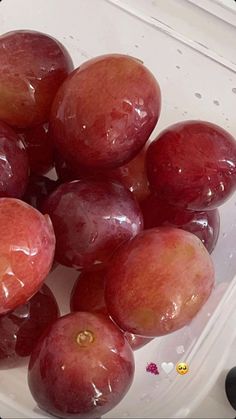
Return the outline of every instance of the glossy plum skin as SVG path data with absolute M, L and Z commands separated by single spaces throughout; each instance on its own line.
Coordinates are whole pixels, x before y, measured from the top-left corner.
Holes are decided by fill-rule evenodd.
M 51 125 L 52 134 L 56 147 L 62 156 L 70 163 L 74 165 L 81 165 L 93 169 L 98 168 L 102 169 L 118 167 L 135 157 L 147 141 L 159 118 L 161 103 L 161 97 L 159 85 L 148 69 L 137 59 L 125 55 L 114 54 L 97 57 L 83 64 L 70 75 L 60 88 L 53 103 L 51 115 Z
M 40 337 L 47 327 L 59 317 L 59 309 L 54 296 L 50 289 L 44 284 L 40 290 L 27 302 L 13 311 L 0 317 L 0 333 L 1 337 L 0 344 L 0 368 L 3 367 L 15 366 L 22 358 L 30 355 L 37 343 Z
M 56 260 L 61 264 L 78 269 L 84 269 L 88 270 L 100 267 L 106 264 L 117 247 L 137 234 L 143 228 L 143 221 L 140 208 L 130 192 L 120 184 L 116 183 L 91 180 L 83 180 L 66 183 L 61 185 L 45 200 L 42 210 L 50 216 L 54 227 L 56 238 Z
M 134 373 L 134 360 L 132 350 L 123 335 L 110 319 L 101 314 L 78 312 L 63 317 L 54 323 L 37 345 L 31 356 L 29 365 L 28 380 L 30 390 L 39 407 L 53 415 L 63 418 L 98 418 L 119 403 L 127 392 L 132 382 Z
M 218 126 L 208 122 L 198 121 L 185 121 L 173 125 L 169 127 L 160 134 L 155 141 L 151 143 L 147 151 L 146 159 L 148 180 L 149 180 L 151 189 L 156 193 L 159 198 L 170 204 L 193 210 L 204 210 L 213 209 L 224 203 L 236 189 L 236 143 L 233 137 L 223 129 Z
M 57 181 L 52 180 L 45 176 L 36 175 L 32 174 L 29 179 L 28 186 L 24 196 L 23 199 L 26 202 L 30 205 L 39 210 L 41 210 L 43 204 L 46 199 L 59 185 Z
M 71 311 L 80 311 L 95 312 L 104 314 L 108 316 L 104 295 L 105 285 L 105 270 L 99 270 L 92 272 L 82 271 L 78 279 L 75 283 L 71 293 L 70 303 Z M 150 342 L 151 339 L 138 336 L 125 332 L 124 335 L 133 350 L 137 350 L 145 345 Z
M 153 337 L 168 334 L 188 324 L 207 300 L 214 284 L 214 268 L 210 257 L 202 242 L 194 235 L 181 229 L 161 227 L 144 231 L 122 246 L 115 254 L 108 268 L 106 276 L 105 299 L 108 311 L 111 316 L 121 329 L 142 336 Z
M 220 217 L 218 209 L 205 211 L 192 211 L 170 205 L 158 199 L 154 194 L 150 194 L 141 204 L 144 221 L 144 228 L 148 229 L 161 226 L 167 226 L 181 228 L 194 234 L 202 241 L 202 242 L 210 254 L 214 249 L 218 239 L 220 227 Z
M 4 123 L 0 121 L 0 153 L 1 157 L 0 162 L 0 197 L 8 197 L 21 198 L 23 195 L 27 186 L 28 179 L 29 173 L 29 164 L 27 154 L 24 145 L 21 140 L 19 136 L 8 126 Z
M 27 128 L 47 121 L 53 99 L 59 87 L 73 67 L 71 59 L 65 48 L 55 39 L 48 35 L 39 32 L 27 30 L 16 30 L 0 36 L 0 60 L 1 64 L 0 73 L 0 119 L 12 126 L 19 128 Z
M 1 233 L 0 240 L 0 315 L 5 314 L 26 303 L 40 288 L 44 280 L 49 272 L 53 261 L 55 246 L 55 237 L 52 225 L 48 216 L 45 216 L 35 209 L 22 201 L 12 198 L 0 198 L 0 229 Z
M 21 131 L 21 137 L 26 147 L 27 152 L 28 156 L 31 173 L 42 175 L 46 173 L 53 167 L 54 163 L 54 159 L 53 144 L 50 137 L 47 123 L 45 123 L 32 128 L 27 130 Z

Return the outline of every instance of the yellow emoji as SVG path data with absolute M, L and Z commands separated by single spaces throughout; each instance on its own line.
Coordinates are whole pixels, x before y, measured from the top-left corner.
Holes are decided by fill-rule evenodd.
M 188 364 L 187 364 L 183 362 L 179 363 L 176 366 L 176 370 L 180 375 L 184 375 L 188 373 L 189 369 L 189 368 Z

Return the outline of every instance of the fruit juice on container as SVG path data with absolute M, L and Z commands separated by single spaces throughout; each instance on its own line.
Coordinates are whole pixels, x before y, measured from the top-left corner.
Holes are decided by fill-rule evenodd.
M 0 4 L 0 25 L 2 33 L 17 29 L 30 29 L 48 33 L 63 43 L 71 54 L 75 67 L 94 56 L 117 52 L 141 59 L 158 80 L 162 93 L 162 108 L 160 120 L 151 136 L 152 139 L 167 126 L 183 120 L 204 120 L 217 124 L 236 136 L 235 110 L 236 106 L 236 54 L 233 41 L 236 36 L 236 23 L 234 11 L 223 3 L 211 2 L 192 1 L 124 0 L 71 0 L 67 2 L 60 0 L 43 0 L 39 2 L 11 0 L 3 0 Z M 206 396 L 214 397 L 214 384 L 221 382 L 221 397 L 217 402 L 222 409 L 222 416 L 233 418 L 234 414 L 226 400 L 222 383 L 222 372 L 235 365 L 235 360 L 232 355 L 236 337 L 235 319 L 236 311 L 236 213 L 236 194 L 225 204 L 219 208 L 221 220 L 220 237 L 212 255 L 216 271 L 216 284 L 211 296 L 197 316 L 189 325 L 173 333 L 153 340 L 147 345 L 135 352 L 136 369 L 133 385 L 121 403 L 103 417 L 110 418 L 133 418 L 194 417 Z M 25 366 L 0 371 L 0 416 L 4 418 L 48 418 L 47 414 L 38 408 L 29 391 Z M 52 272 L 47 281 L 55 293 L 62 312 L 69 313 L 69 295 L 78 273 L 66 267 L 59 267 Z M 183 376 L 176 371 L 176 364 L 186 362 L 190 370 Z M 217 405 L 213 405 L 213 411 L 217 411 Z

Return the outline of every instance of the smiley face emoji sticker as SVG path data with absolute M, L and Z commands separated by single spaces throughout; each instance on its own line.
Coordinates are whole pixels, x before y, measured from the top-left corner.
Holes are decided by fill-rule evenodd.
M 178 374 L 183 375 L 187 374 L 189 370 L 189 368 L 188 364 L 187 364 L 183 362 L 179 363 L 176 366 L 176 372 L 177 370 Z

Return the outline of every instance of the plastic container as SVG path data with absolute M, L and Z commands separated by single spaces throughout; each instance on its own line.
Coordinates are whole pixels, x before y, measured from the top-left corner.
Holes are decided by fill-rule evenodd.
M 235 48 L 236 26 L 236 17 L 233 7 L 224 7 L 224 2 L 207 1 L 208 9 L 203 7 L 200 1 L 170 0 L 165 1 L 133 0 L 43 0 L 36 2 L 29 0 L 3 0 L 0 4 L 0 22 L 1 32 L 23 28 L 40 30 L 58 38 L 69 50 L 76 66 L 87 59 L 100 54 L 115 52 L 125 53 L 142 59 L 158 79 L 162 90 L 163 100 L 161 118 L 152 137 L 169 124 L 185 119 L 201 119 L 217 123 L 236 136 L 236 52 Z M 192 417 L 194 411 L 210 391 L 224 368 L 236 336 L 236 280 L 233 276 L 236 272 L 236 194 L 228 203 L 220 208 L 221 220 L 220 238 L 213 255 L 216 270 L 217 282 L 214 292 L 203 309 L 190 325 L 168 336 L 156 339 L 148 345 L 136 352 L 136 372 L 133 386 L 123 401 L 104 417 L 115 418 L 130 417 L 135 418 Z M 0 372 L 0 416 L 4 418 L 44 418 L 49 417 L 38 409 L 28 390 L 26 369 L 23 365 L 18 368 Z M 78 273 L 69 269 L 58 267 L 46 281 L 55 292 L 64 311 L 68 312 L 68 294 Z M 175 366 L 180 360 L 189 363 L 189 373 L 182 377 L 176 373 Z M 160 373 L 156 376 L 146 372 L 146 365 L 151 362 L 156 362 Z M 212 13 L 208 10 L 211 2 L 215 9 Z M 232 365 L 236 360 L 230 357 Z M 219 18 L 219 7 L 222 12 Z

